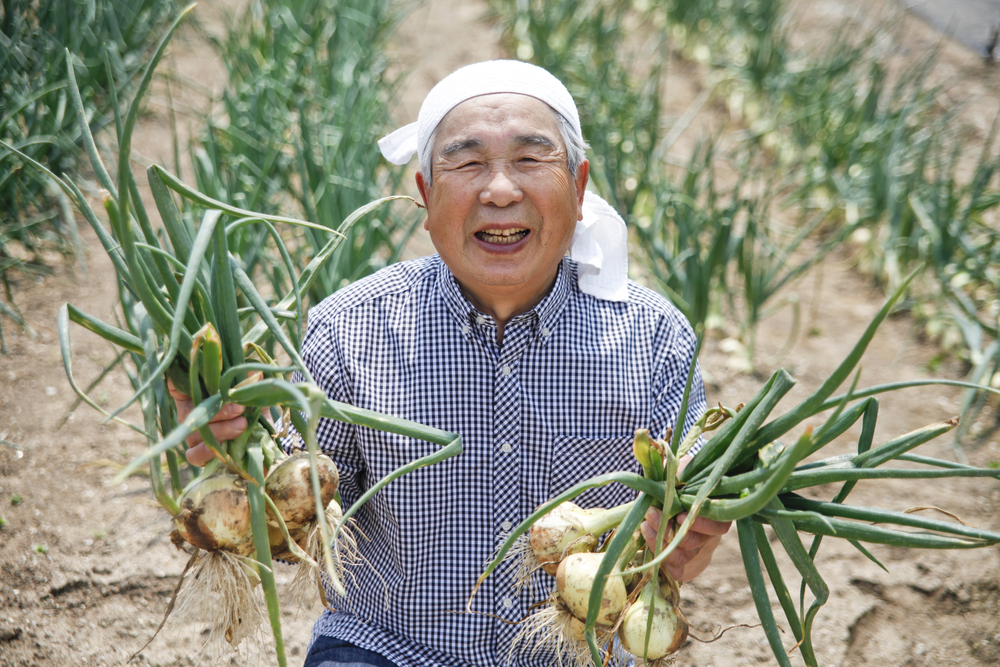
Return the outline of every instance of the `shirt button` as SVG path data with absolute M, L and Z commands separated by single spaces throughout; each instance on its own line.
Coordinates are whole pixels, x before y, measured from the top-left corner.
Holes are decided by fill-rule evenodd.
M 508 443 L 503 443 L 501 446 L 501 451 L 504 453 L 510 453 L 512 450 L 512 446 Z
M 509 598 L 506 597 L 502 599 L 502 604 L 505 608 L 510 609 L 513 605 L 513 600 Z
M 485 323 L 485 317 L 479 314 L 476 318 L 476 322 L 481 325 Z
M 463 325 L 461 330 L 463 334 L 467 334 L 470 332 L 470 328 L 466 325 Z
M 502 524 L 502 529 L 505 531 L 510 531 L 512 527 L 512 523 L 509 521 L 504 521 Z
M 541 329 L 541 334 L 544 336 L 549 336 L 551 332 L 547 327 Z
M 511 374 L 512 370 L 510 366 L 511 365 L 505 365 L 502 370 L 502 375 L 507 376 Z

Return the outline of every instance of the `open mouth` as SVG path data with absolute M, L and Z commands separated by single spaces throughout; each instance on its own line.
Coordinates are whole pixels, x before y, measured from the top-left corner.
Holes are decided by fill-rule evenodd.
M 476 237 L 488 243 L 497 244 L 513 244 L 523 239 L 530 233 L 529 230 L 521 228 L 498 230 L 490 229 L 475 233 Z

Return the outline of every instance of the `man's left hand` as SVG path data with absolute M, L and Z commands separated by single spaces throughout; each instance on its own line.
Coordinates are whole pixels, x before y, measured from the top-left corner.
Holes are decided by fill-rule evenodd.
M 720 522 L 697 516 L 687 533 L 674 550 L 662 563 L 661 568 L 667 570 L 678 582 L 687 582 L 701 574 L 710 563 L 714 552 L 721 541 L 721 537 L 731 528 L 731 522 Z M 653 548 L 661 519 L 661 511 L 652 508 L 646 512 L 646 519 L 640 527 L 648 547 Z M 673 519 L 678 527 L 689 515 L 684 512 L 679 514 Z M 663 546 L 670 542 L 668 533 Z
M 710 563 L 714 552 L 721 541 L 721 537 L 730 529 L 732 522 L 720 522 L 698 516 L 683 539 L 661 565 L 661 569 L 668 571 L 673 578 L 680 582 L 690 581 L 702 573 Z M 651 507 L 647 512 L 640 529 L 648 546 L 653 550 L 661 519 L 661 511 Z M 688 516 L 685 511 L 674 516 L 675 528 L 679 527 Z M 686 455 L 679 460 L 678 475 L 691 460 L 692 456 Z M 669 532 L 665 535 L 664 547 L 668 544 L 670 539 Z

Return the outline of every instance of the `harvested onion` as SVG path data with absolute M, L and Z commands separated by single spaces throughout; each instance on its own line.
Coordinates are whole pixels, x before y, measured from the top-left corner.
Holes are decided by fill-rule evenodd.
M 570 554 L 560 562 L 556 577 L 559 596 L 573 615 L 582 621 L 587 618 L 590 601 L 590 594 L 596 578 L 597 571 L 603 561 L 603 554 L 593 553 Z M 607 576 L 596 623 L 603 626 L 612 626 L 623 609 L 628 593 L 620 576 Z
M 643 589 L 639 599 L 626 610 L 618 630 L 618 636 L 625 650 L 648 661 L 662 658 L 675 652 L 682 646 L 688 635 L 688 623 L 682 613 L 670 602 L 660 595 L 652 584 L 647 584 Z M 652 623 L 649 623 L 650 610 L 652 610 Z M 647 635 L 647 625 L 650 629 Z
M 254 552 L 253 536 L 250 527 L 251 516 L 245 481 L 226 469 L 221 469 L 215 473 L 200 480 L 179 499 L 180 512 L 174 518 L 177 534 L 186 542 L 205 551 L 224 550 L 240 556 L 248 556 Z
M 310 476 L 310 462 L 308 452 L 299 452 L 283 459 L 272 468 L 265 481 L 265 493 L 271 498 L 290 532 L 310 524 L 316 514 L 316 504 Z M 339 476 L 336 466 L 329 457 L 319 454 L 317 458 L 318 465 L 317 469 L 322 500 L 321 506 L 325 508 L 334 497 L 339 485 Z

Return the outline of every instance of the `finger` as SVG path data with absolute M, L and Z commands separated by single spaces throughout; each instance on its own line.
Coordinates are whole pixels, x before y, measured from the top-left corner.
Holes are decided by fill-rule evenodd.
M 703 545 L 712 536 L 692 531 L 686 533 L 676 547 L 691 550 L 696 549 Z M 645 528 L 649 526 L 649 533 L 647 541 L 651 548 L 655 540 L 655 536 L 659 528 L 659 517 L 654 516 L 652 521 L 648 520 L 642 523 L 643 535 L 646 536 Z M 663 546 L 670 542 L 670 536 L 665 534 Z
M 640 530 L 646 543 L 647 547 L 655 551 L 658 551 L 656 544 L 657 528 L 652 525 L 648 521 L 644 521 L 640 526 Z
M 189 448 L 193 448 L 203 443 L 203 439 L 199 431 L 195 431 L 184 440 Z
M 700 517 L 696 517 L 689 529 L 690 531 L 710 535 L 722 535 L 728 532 L 732 525 L 732 521 L 717 521 L 698 516 Z M 679 526 L 688 518 L 688 512 L 683 512 L 676 515 L 675 520 Z
M 666 569 L 675 580 L 683 581 L 687 573 L 688 565 L 692 559 L 692 554 L 684 549 L 677 548 L 665 559 L 661 567 Z
M 180 423 L 184 422 L 194 407 L 193 402 L 188 396 L 176 389 L 172 382 L 168 379 L 167 383 L 168 391 L 174 401 L 177 414 L 177 421 Z
M 648 547 L 656 551 L 665 547 L 669 543 L 666 538 L 657 550 L 654 546 L 658 529 L 648 522 L 643 522 L 640 526 L 640 531 Z M 675 547 L 673 552 L 665 558 L 665 562 L 673 562 L 679 564 L 683 564 L 690 555 L 687 549 L 682 549 L 680 544 Z M 685 552 L 685 555 L 677 556 L 681 552 Z
M 229 419 L 222 421 L 210 423 L 209 428 L 216 440 L 222 442 L 235 439 L 247 429 L 247 419 L 241 416 L 234 419 Z
M 176 388 L 171 379 L 168 378 L 166 383 L 167 385 L 168 391 L 175 399 L 179 398 L 188 399 L 188 397 Z
M 208 426 L 216 441 L 221 442 L 235 439 L 246 430 L 248 423 L 245 417 L 240 416 L 235 418 L 226 418 L 221 421 L 211 421 Z M 189 447 L 195 447 L 204 441 L 200 431 L 196 431 L 187 437 L 185 441 Z
M 230 403 L 222 406 L 218 413 L 210 420 L 210 423 L 220 422 L 234 419 L 242 415 L 245 411 L 245 407 L 238 404 Z
M 689 581 L 700 575 L 710 564 L 715 550 L 721 541 L 721 536 L 714 536 L 694 554 L 690 560 L 685 566 L 683 576 L 683 581 Z
M 714 536 L 702 533 L 690 531 L 680 540 L 678 547 L 691 551 L 696 550 L 706 544 L 709 540 L 714 538 Z
M 207 446 L 202 443 L 187 450 L 185 454 L 187 461 L 195 466 L 202 467 L 208 463 L 215 455 Z
M 661 510 L 652 507 L 647 510 L 644 517 L 646 522 L 653 526 L 654 530 L 658 531 L 662 515 Z

